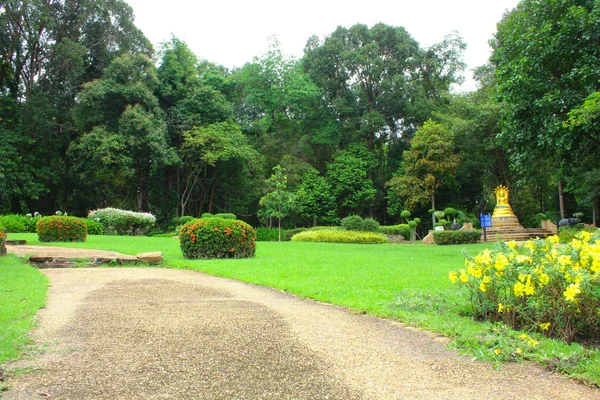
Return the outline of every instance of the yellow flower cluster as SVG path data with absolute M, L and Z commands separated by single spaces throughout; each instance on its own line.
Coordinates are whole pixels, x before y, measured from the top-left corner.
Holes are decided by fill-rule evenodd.
M 537 239 L 518 244 L 513 241 L 506 243 L 500 242 L 494 250 L 487 249 L 473 257 L 467 255 L 463 269 L 449 272 L 450 282 L 466 287 L 470 293 L 476 317 L 497 321 L 501 320 L 516 327 L 527 327 L 539 330 L 548 335 L 574 336 L 579 327 L 600 326 L 600 288 L 600 229 L 592 233 L 584 231 L 580 232 L 572 242 L 562 248 L 555 245 L 560 241 L 556 235 L 543 240 Z

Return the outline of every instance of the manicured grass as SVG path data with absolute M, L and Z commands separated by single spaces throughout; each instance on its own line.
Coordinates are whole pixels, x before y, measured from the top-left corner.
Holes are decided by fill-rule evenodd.
M 455 347 L 479 359 L 497 362 L 505 360 L 532 360 L 593 384 L 600 385 L 600 351 L 531 334 L 540 344 L 533 346 L 519 336 L 523 332 L 517 332 L 495 324 L 477 322 L 469 317 L 469 302 L 457 287 L 452 286 L 448 278 L 449 271 L 462 268 L 464 264 L 463 250 L 475 255 L 492 244 L 441 246 L 403 244 L 399 245 L 370 245 L 290 242 L 258 242 L 256 258 L 235 260 L 187 260 L 183 258 L 177 238 L 94 236 L 89 236 L 87 242 L 52 244 L 59 246 L 110 250 L 134 255 L 139 252 L 162 251 L 166 267 L 197 270 L 211 274 L 275 288 L 304 297 L 347 307 L 356 311 L 395 319 L 453 337 Z M 35 234 L 10 234 L 10 239 L 26 239 L 29 244 L 39 244 Z
M 0 364 L 6 361 L 18 358 L 24 346 L 28 340 L 26 334 L 34 325 L 34 317 L 37 310 L 45 305 L 48 280 L 38 269 L 27 265 L 13 255 L 0 258 Z

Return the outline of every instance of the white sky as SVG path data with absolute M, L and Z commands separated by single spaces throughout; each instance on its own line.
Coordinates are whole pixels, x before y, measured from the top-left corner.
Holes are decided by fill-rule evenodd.
M 518 0 L 361 0 L 308 0 L 293 2 L 282 0 L 232 0 L 226 1 L 160 0 L 126 0 L 134 9 L 136 24 L 158 49 L 159 44 L 170 39 L 171 34 L 185 41 L 193 52 L 200 58 L 231 68 L 241 66 L 267 51 L 269 36 L 276 36 L 285 54 L 301 57 L 306 40 L 313 35 L 323 37 L 331 33 L 339 26 L 349 27 L 357 23 L 372 26 L 379 22 L 394 26 L 402 26 L 424 47 L 437 43 L 453 30 L 457 30 L 467 44 L 463 59 L 467 63 L 466 80 L 461 90 L 474 90 L 475 86 L 469 70 L 484 64 L 490 56 L 489 42 L 496 30 L 496 25 L 506 10 L 510 10 L 518 4 Z

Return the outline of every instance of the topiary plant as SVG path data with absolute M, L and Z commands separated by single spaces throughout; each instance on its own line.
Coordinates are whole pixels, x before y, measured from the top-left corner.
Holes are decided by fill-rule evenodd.
M 352 215 L 347 217 L 346 217 L 341 221 L 341 225 L 343 229 L 353 231 L 360 231 L 362 230 L 363 222 L 363 218 L 357 215 Z
M 37 231 L 38 237 L 41 242 L 84 242 L 87 238 L 87 226 L 83 218 L 64 216 L 51 216 L 42 218 L 37 223 Z
M 208 213 L 203 213 L 200 218 L 213 218 L 214 216 L 214 214 L 210 213 L 206 212 Z
M 202 218 L 193 220 L 188 222 L 180 228 L 180 245 L 185 258 L 198 259 L 231 258 L 247 258 L 255 256 L 256 231 L 248 224 L 243 221 L 219 218 Z

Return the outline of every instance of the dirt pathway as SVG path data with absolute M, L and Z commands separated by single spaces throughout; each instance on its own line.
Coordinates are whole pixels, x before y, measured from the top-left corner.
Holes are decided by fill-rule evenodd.
M 38 360 L 6 366 L 6 369 L 30 365 L 36 368 L 34 372 L 9 380 L 10 390 L 2 396 L 6 399 L 271 399 L 599 399 L 600 390 L 588 388 L 531 365 L 507 363 L 495 371 L 490 364 L 473 362 L 446 348 L 445 340 L 387 320 L 352 314 L 341 308 L 305 300 L 277 291 L 194 272 L 163 269 L 112 268 L 108 269 L 45 269 L 51 284 L 47 307 L 39 312 L 40 324 L 34 335 L 37 345 L 48 345 L 48 350 Z

